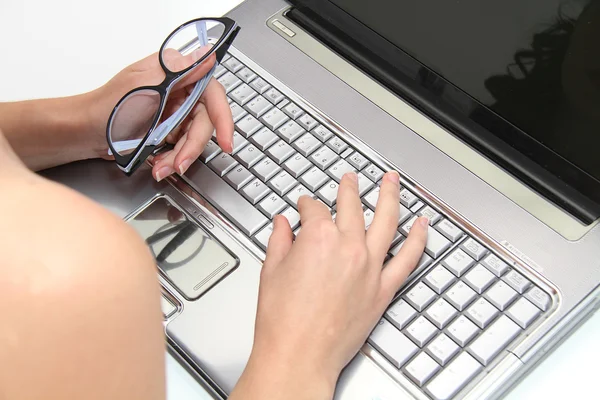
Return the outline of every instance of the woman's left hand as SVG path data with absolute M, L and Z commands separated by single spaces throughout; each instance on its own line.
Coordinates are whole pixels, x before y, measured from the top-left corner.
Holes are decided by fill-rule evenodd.
M 200 155 L 215 130 L 219 145 L 224 152 L 231 152 L 234 126 L 231 112 L 223 86 L 213 78 L 187 118 L 166 139 L 167 143 L 173 144 L 174 148 L 155 157 L 152 172 L 155 179 L 159 181 L 176 172 L 182 174 L 186 172 L 188 168 Z M 94 92 L 96 100 L 92 112 L 94 123 L 94 131 L 102 137 L 106 148 L 105 138 L 106 126 L 110 113 L 119 100 L 131 90 L 141 86 L 159 85 L 164 79 L 165 74 L 161 67 L 156 53 L 125 68 L 106 84 Z M 174 87 L 170 94 L 161 120 L 168 118 L 181 106 L 198 81 L 208 73 L 214 64 L 216 58 L 212 56 L 206 60 Z M 186 57 L 199 57 L 201 50 L 185 57 L 173 50 L 163 55 L 170 65 L 179 61 L 183 64 L 190 65 L 190 61 Z M 100 157 L 107 158 L 107 152 L 103 152 Z

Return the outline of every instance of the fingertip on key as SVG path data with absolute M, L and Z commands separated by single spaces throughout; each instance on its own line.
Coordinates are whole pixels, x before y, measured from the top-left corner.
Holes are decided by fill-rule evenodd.
M 399 179 L 400 177 L 398 172 L 394 170 L 387 172 L 384 177 L 386 180 L 392 183 L 399 185 Z

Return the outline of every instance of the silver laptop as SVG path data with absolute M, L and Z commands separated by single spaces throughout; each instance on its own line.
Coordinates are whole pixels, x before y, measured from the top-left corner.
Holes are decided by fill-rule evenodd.
M 598 306 L 600 271 L 600 164 L 597 157 L 600 127 L 598 65 L 590 56 L 593 33 L 587 27 L 600 23 L 600 1 L 572 1 L 566 6 L 546 1 L 524 3 L 514 0 L 493 3 L 387 0 L 248 0 L 229 14 L 243 28 L 215 76 L 226 89 L 236 127 L 233 155 L 222 153 L 212 141 L 184 177 L 174 177 L 165 185 L 146 185 L 146 191 L 129 196 L 132 179 L 118 186 L 123 203 L 136 209 L 126 218 L 145 238 L 157 260 L 163 291 L 164 326 L 169 347 L 217 396 L 226 397 L 242 373 L 251 350 L 260 271 L 275 214 L 285 214 L 296 233 L 300 229 L 297 198 L 305 193 L 323 201 L 335 216 L 337 185 L 345 171 L 358 172 L 367 230 L 372 218 L 383 171 L 397 169 L 402 175 L 401 218 L 389 257 L 397 254 L 415 217 L 426 214 L 431 222 L 425 254 L 360 351 L 340 377 L 335 399 L 491 399 L 501 397 Z

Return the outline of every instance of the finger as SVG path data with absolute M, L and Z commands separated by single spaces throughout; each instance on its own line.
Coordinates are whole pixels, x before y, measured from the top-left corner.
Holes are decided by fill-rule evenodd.
M 232 152 L 234 125 L 231 110 L 223 86 L 213 78 L 202 95 L 201 101 L 206 107 L 210 119 L 216 130 L 217 140 L 222 150 L 228 153 Z
M 358 181 L 356 173 L 348 173 L 343 176 L 338 190 L 337 199 L 337 209 L 336 224 L 340 232 L 355 237 L 363 238 L 365 234 L 365 224 L 362 206 L 358 191 Z
M 382 183 L 376 207 L 374 219 L 367 233 L 367 245 L 373 254 L 382 259 L 377 261 L 378 263 L 384 259 L 387 252 L 397 230 L 399 217 L 399 195 L 400 189 L 398 172 L 392 171 L 385 174 Z
M 176 155 L 174 161 L 174 165 L 180 174 L 184 174 L 192 163 L 199 157 L 212 135 L 214 129 L 212 124 L 206 113 L 206 111 L 203 105 L 198 105 L 202 108 L 194 117 L 191 125 L 187 133 L 186 132 L 187 139 Z
M 187 55 L 183 55 L 178 51 L 174 49 L 165 49 L 162 54 L 162 58 L 165 65 L 170 70 L 174 72 L 179 72 L 185 70 L 205 55 L 210 48 L 206 46 L 204 46 Z M 174 89 L 176 90 L 195 83 L 204 77 L 211 69 L 216 61 L 216 55 L 213 54 L 186 74 L 184 78 L 175 85 Z
M 425 217 L 420 217 L 415 221 L 410 230 L 408 237 L 405 241 L 400 251 L 386 266 L 382 271 L 381 282 L 381 288 L 384 295 L 387 299 L 391 298 L 408 276 L 414 270 L 422 255 L 427 241 L 428 219 Z
M 266 253 L 266 258 L 263 267 L 264 269 L 269 270 L 274 268 L 279 265 L 291 249 L 293 241 L 293 234 L 287 218 L 280 215 L 276 215 L 273 221 L 273 231 L 269 240 Z
M 321 220 L 323 219 L 327 220 L 332 221 L 331 213 L 324 204 L 319 201 L 313 199 L 306 195 L 302 195 L 298 201 L 298 210 L 300 214 L 301 220 L 301 225 L 304 226 L 317 220 Z
M 157 161 L 156 160 L 152 169 L 152 173 L 155 179 L 159 182 L 169 176 L 175 173 L 175 167 L 174 162 L 177 154 L 185 143 L 188 134 L 184 134 L 180 139 L 172 150 L 165 152 L 163 157 Z
M 216 61 L 216 55 L 211 55 L 210 57 L 196 67 L 191 71 L 179 82 L 175 85 L 175 89 L 182 88 L 189 85 L 193 85 L 209 73 Z M 194 62 L 199 58 L 192 57 L 193 62 L 188 62 L 187 66 Z M 194 54 L 193 52 L 190 56 Z

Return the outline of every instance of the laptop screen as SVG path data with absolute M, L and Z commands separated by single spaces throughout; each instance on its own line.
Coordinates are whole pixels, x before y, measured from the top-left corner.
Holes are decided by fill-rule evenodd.
M 459 95 L 469 99 L 461 110 L 469 119 L 479 123 L 492 114 L 494 121 L 487 124 L 486 129 L 560 179 L 596 201 L 600 198 L 600 88 L 600 0 L 514 0 L 492 1 L 463 0 L 457 1 L 435 0 L 332 0 L 326 1 L 294 0 L 314 10 L 344 31 L 343 23 L 352 20 L 407 54 L 443 80 Z M 508 135 L 503 124 L 519 134 Z M 357 27 L 346 23 L 354 31 Z M 561 168 L 562 163 L 570 169 Z M 338 14 L 345 14 L 345 20 Z

